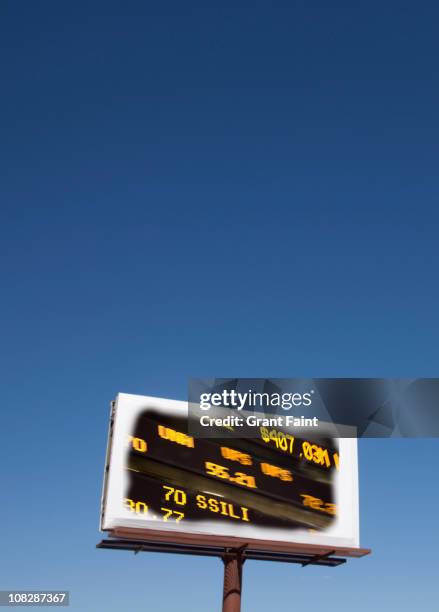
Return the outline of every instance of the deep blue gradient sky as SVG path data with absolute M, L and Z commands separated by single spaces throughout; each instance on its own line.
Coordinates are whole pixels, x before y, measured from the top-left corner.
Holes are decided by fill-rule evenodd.
M 189 612 L 219 610 L 222 568 L 219 561 L 95 550 L 109 405 L 117 391 L 185 399 L 188 377 L 219 376 L 438 376 L 438 260 L 439 48 L 437 3 L 389 2 L 233 2 L 226 5 L 202 2 L 4 2 L 0 6 L 1 83 L 0 109 L 1 157 L 2 340 L 1 513 L 0 588 L 70 588 L 74 612 L 124 612 L 128 609 Z M 437 576 L 438 440 L 367 440 L 360 443 L 362 544 L 374 548 L 373 556 L 330 570 L 249 561 L 245 568 L 243 612 L 313 608 L 327 612 L 385 610 L 436 612 L 439 593 Z

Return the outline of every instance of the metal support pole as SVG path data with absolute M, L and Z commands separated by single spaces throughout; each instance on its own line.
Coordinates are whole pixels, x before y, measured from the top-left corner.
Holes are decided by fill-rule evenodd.
M 241 608 L 242 573 L 242 567 L 244 561 L 241 550 L 227 551 L 222 558 L 224 563 L 223 603 L 222 612 L 240 612 Z

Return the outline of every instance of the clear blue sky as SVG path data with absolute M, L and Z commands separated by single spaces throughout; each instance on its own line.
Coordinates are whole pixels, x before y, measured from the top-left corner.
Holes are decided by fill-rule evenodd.
M 15 2 L 4 0 L 0 8 L 1 82 L 0 112 L 1 154 L 2 343 L 1 512 L 0 588 L 70 588 L 74 612 L 124 612 L 128 609 L 189 612 L 219 610 L 222 568 L 219 561 L 95 550 L 109 402 L 120 391 L 185 399 L 189 376 L 414 376 L 438 376 L 438 153 L 438 5 L 434 2 L 242 2 Z M 385 610 L 437 612 L 439 594 L 437 568 L 439 490 L 437 484 L 439 440 L 367 440 L 360 443 L 362 544 L 374 548 L 373 556 L 330 570 L 255 562 L 245 566 L 243 611 L 317 609 L 327 612 Z

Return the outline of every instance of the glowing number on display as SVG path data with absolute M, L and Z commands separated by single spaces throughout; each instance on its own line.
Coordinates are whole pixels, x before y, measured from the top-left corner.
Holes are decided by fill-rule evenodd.
M 129 442 L 134 450 L 144 453 L 147 452 L 147 444 L 145 440 L 141 438 L 130 436 L 129 437 Z
M 144 502 L 138 501 L 136 502 L 133 500 L 126 498 L 124 501 L 126 507 L 133 512 L 137 513 L 138 514 L 146 514 L 148 511 L 148 504 L 147 506 Z
M 267 428 L 265 427 L 261 427 L 260 429 L 261 437 L 264 442 L 269 443 L 270 441 L 270 439 Z
M 250 488 L 257 488 L 256 482 L 254 477 L 240 472 L 235 472 L 235 477 L 231 480 L 236 483 L 239 484 L 246 486 Z
M 224 479 L 229 479 L 230 477 L 228 468 L 215 464 L 211 462 L 205 462 L 206 472 L 210 475 L 216 476 L 216 477 Z
M 127 507 L 128 508 L 134 512 L 135 510 L 135 503 L 133 500 L 129 499 L 125 499 L 124 502 Z
M 284 433 L 280 431 L 279 431 L 277 435 L 278 435 L 279 444 L 279 448 L 284 451 L 287 451 L 288 447 L 288 444 L 287 439 Z
M 306 441 L 304 441 L 302 445 L 303 454 L 307 460 L 326 467 L 329 468 L 331 467 L 331 461 L 330 456 L 328 450 L 321 447 L 315 444 L 312 444 Z M 339 460 L 338 453 L 334 453 L 333 456 L 334 465 L 338 470 L 338 464 Z
M 172 487 L 163 485 L 163 488 L 168 491 L 165 495 L 165 498 L 168 502 L 171 498 L 177 505 L 185 505 L 187 501 L 187 497 L 185 492 L 180 489 L 176 489 Z
M 254 477 L 241 472 L 237 472 L 232 476 L 229 472 L 229 468 L 210 462 L 205 462 L 206 472 L 207 474 L 223 479 L 229 480 L 232 482 L 246 486 L 250 488 L 257 488 L 256 482 Z
M 303 442 L 302 447 L 304 455 L 307 460 L 311 461 L 313 457 L 312 453 L 311 446 L 308 442 Z
M 260 428 L 261 439 L 266 443 L 273 442 L 277 448 L 283 451 L 291 454 L 293 453 L 294 441 L 295 437 L 290 434 L 285 434 L 284 432 L 273 429 L 269 431 L 265 426 Z
M 313 510 L 317 510 L 335 516 L 337 513 L 337 508 L 336 504 L 332 503 L 325 503 L 319 498 L 310 495 L 304 494 L 300 494 L 303 499 L 303 505 L 312 508 Z
M 166 513 L 163 517 L 163 521 L 167 522 L 170 517 L 174 517 L 176 522 L 177 522 L 181 521 L 184 517 L 184 513 L 174 510 L 162 507 L 161 510 Z

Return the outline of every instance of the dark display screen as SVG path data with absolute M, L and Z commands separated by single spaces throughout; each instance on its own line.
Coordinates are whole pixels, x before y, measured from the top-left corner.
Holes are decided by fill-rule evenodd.
M 167 416 L 146 409 L 138 419 L 132 433 L 127 440 L 127 469 L 129 473 L 129 484 L 124 503 L 127 509 L 150 520 L 181 523 L 192 520 L 228 521 L 274 527 L 322 530 L 331 525 L 337 513 L 334 497 L 333 478 L 339 462 L 338 449 L 332 439 L 306 440 L 277 429 L 261 427 L 256 440 L 230 438 L 218 439 L 199 439 L 187 434 L 187 419 Z

